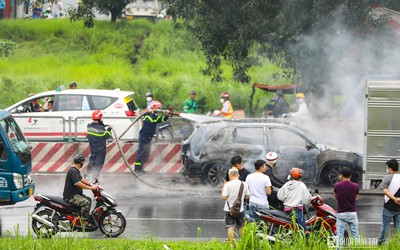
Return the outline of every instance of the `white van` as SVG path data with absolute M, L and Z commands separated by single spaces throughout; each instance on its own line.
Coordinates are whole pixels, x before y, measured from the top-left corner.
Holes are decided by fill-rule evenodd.
M 65 90 L 43 92 L 38 94 L 31 95 L 27 98 L 7 108 L 19 125 L 26 138 L 30 141 L 86 141 L 85 137 L 88 123 L 92 122 L 91 115 L 94 110 L 101 110 L 104 116 L 103 120 L 105 124 L 113 125 L 118 137 L 130 126 L 132 122 L 137 116 L 139 110 L 133 98 L 134 92 L 127 91 L 113 90 L 77 89 L 69 89 Z M 121 139 L 127 141 L 134 141 L 138 139 L 140 126 L 140 122 L 136 122 L 125 134 Z

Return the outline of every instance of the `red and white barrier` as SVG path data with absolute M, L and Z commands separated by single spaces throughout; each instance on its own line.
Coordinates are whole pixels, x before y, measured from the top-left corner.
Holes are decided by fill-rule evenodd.
M 90 152 L 89 144 L 85 143 L 31 142 L 32 150 L 32 172 L 66 172 L 73 161 L 74 155 L 82 153 L 87 159 L 86 164 L 88 163 Z M 181 166 L 181 157 L 180 159 L 181 144 L 155 144 L 152 145 L 149 159 L 143 168 L 147 171 L 157 173 L 179 173 Z M 119 172 L 130 172 L 123 159 L 116 143 L 114 143 L 107 148 L 107 153 L 105 163 L 101 172 L 108 172 L 112 173 Z M 138 143 L 124 143 L 122 146 L 122 150 L 130 166 L 134 168 L 134 162 L 136 158 Z

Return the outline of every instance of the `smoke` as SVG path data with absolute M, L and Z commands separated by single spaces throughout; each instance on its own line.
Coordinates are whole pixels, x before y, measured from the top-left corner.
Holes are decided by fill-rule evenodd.
M 317 123 L 307 123 L 307 129 L 314 132 L 318 138 L 329 142 L 334 145 L 349 146 L 352 151 L 363 152 L 362 144 L 363 140 L 365 99 L 365 80 L 383 80 L 394 79 L 400 75 L 400 70 L 398 66 L 400 61 L 400 37 L 398 33 L 388 32 L 384 30 L 374 30 L 375 27 L 371 27 L 370 32 L 361 37 L 359 33 L 346 29 L 342 19 L 338 18 L 322 31 L 319 30 L 303 38 L 296 49 L 309 52 L 313 51 L 313 57 L 320 59 L 313 62 L 307 62 L 309 54 L 302 52 L 298 58 L 299 67 L 304 69 L 300 62 L 305 62 L 308 70 L 302 70 L 303 83 L 308 91 L 306 97 L 309 108 L 319 118 Z M 318 90 L 312 87 L 309 83 L 318 84 Z M 318 72 L 312 71 L 316 69 L 323 69 Z M 400 13 L 391 13 L 400 17 Z M 321 57 L 316 54 L 321 52 Z M 377 14 L 381 13 L 373 10 Z M 389 29 L 394 29 L 390 25 Z M 376 14 L 375 18 L 380 17 Z

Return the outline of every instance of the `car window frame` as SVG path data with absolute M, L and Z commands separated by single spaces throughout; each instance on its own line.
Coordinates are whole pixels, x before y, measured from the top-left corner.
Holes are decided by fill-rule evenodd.
M 229 139 L 229 143 L 239 144 L 248 145 L 266 145 L 265 134 L 266 136 L 266 131 L 265 126 L 253 126 L 245 125 L 243 126 L 235 126 L 232 130 L 230 134 L 231 135 Z M 233 134 L 235 130 L 240 129 L 245 129 L 247 128 L 252 129 L 261 128 L 263 134 L 262 135 L 262 142 L 256 144 L 251 142 L 247 143 L 248 142 L 233 141 Z M 251 139 L 253 139 L 252 137 Z

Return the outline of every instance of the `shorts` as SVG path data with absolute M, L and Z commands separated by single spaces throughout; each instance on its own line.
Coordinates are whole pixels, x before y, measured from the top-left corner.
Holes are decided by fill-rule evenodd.
M 233 227 L 236 225 L 237 228 L 240 228 L 244 226 L 244 219 L 243 212 L 241 212 L 241 216 L 237 218 L 235 217 L 233 217 L 229 214 L 230 213 L 225 211 L 225 220 L 226 228 Z

